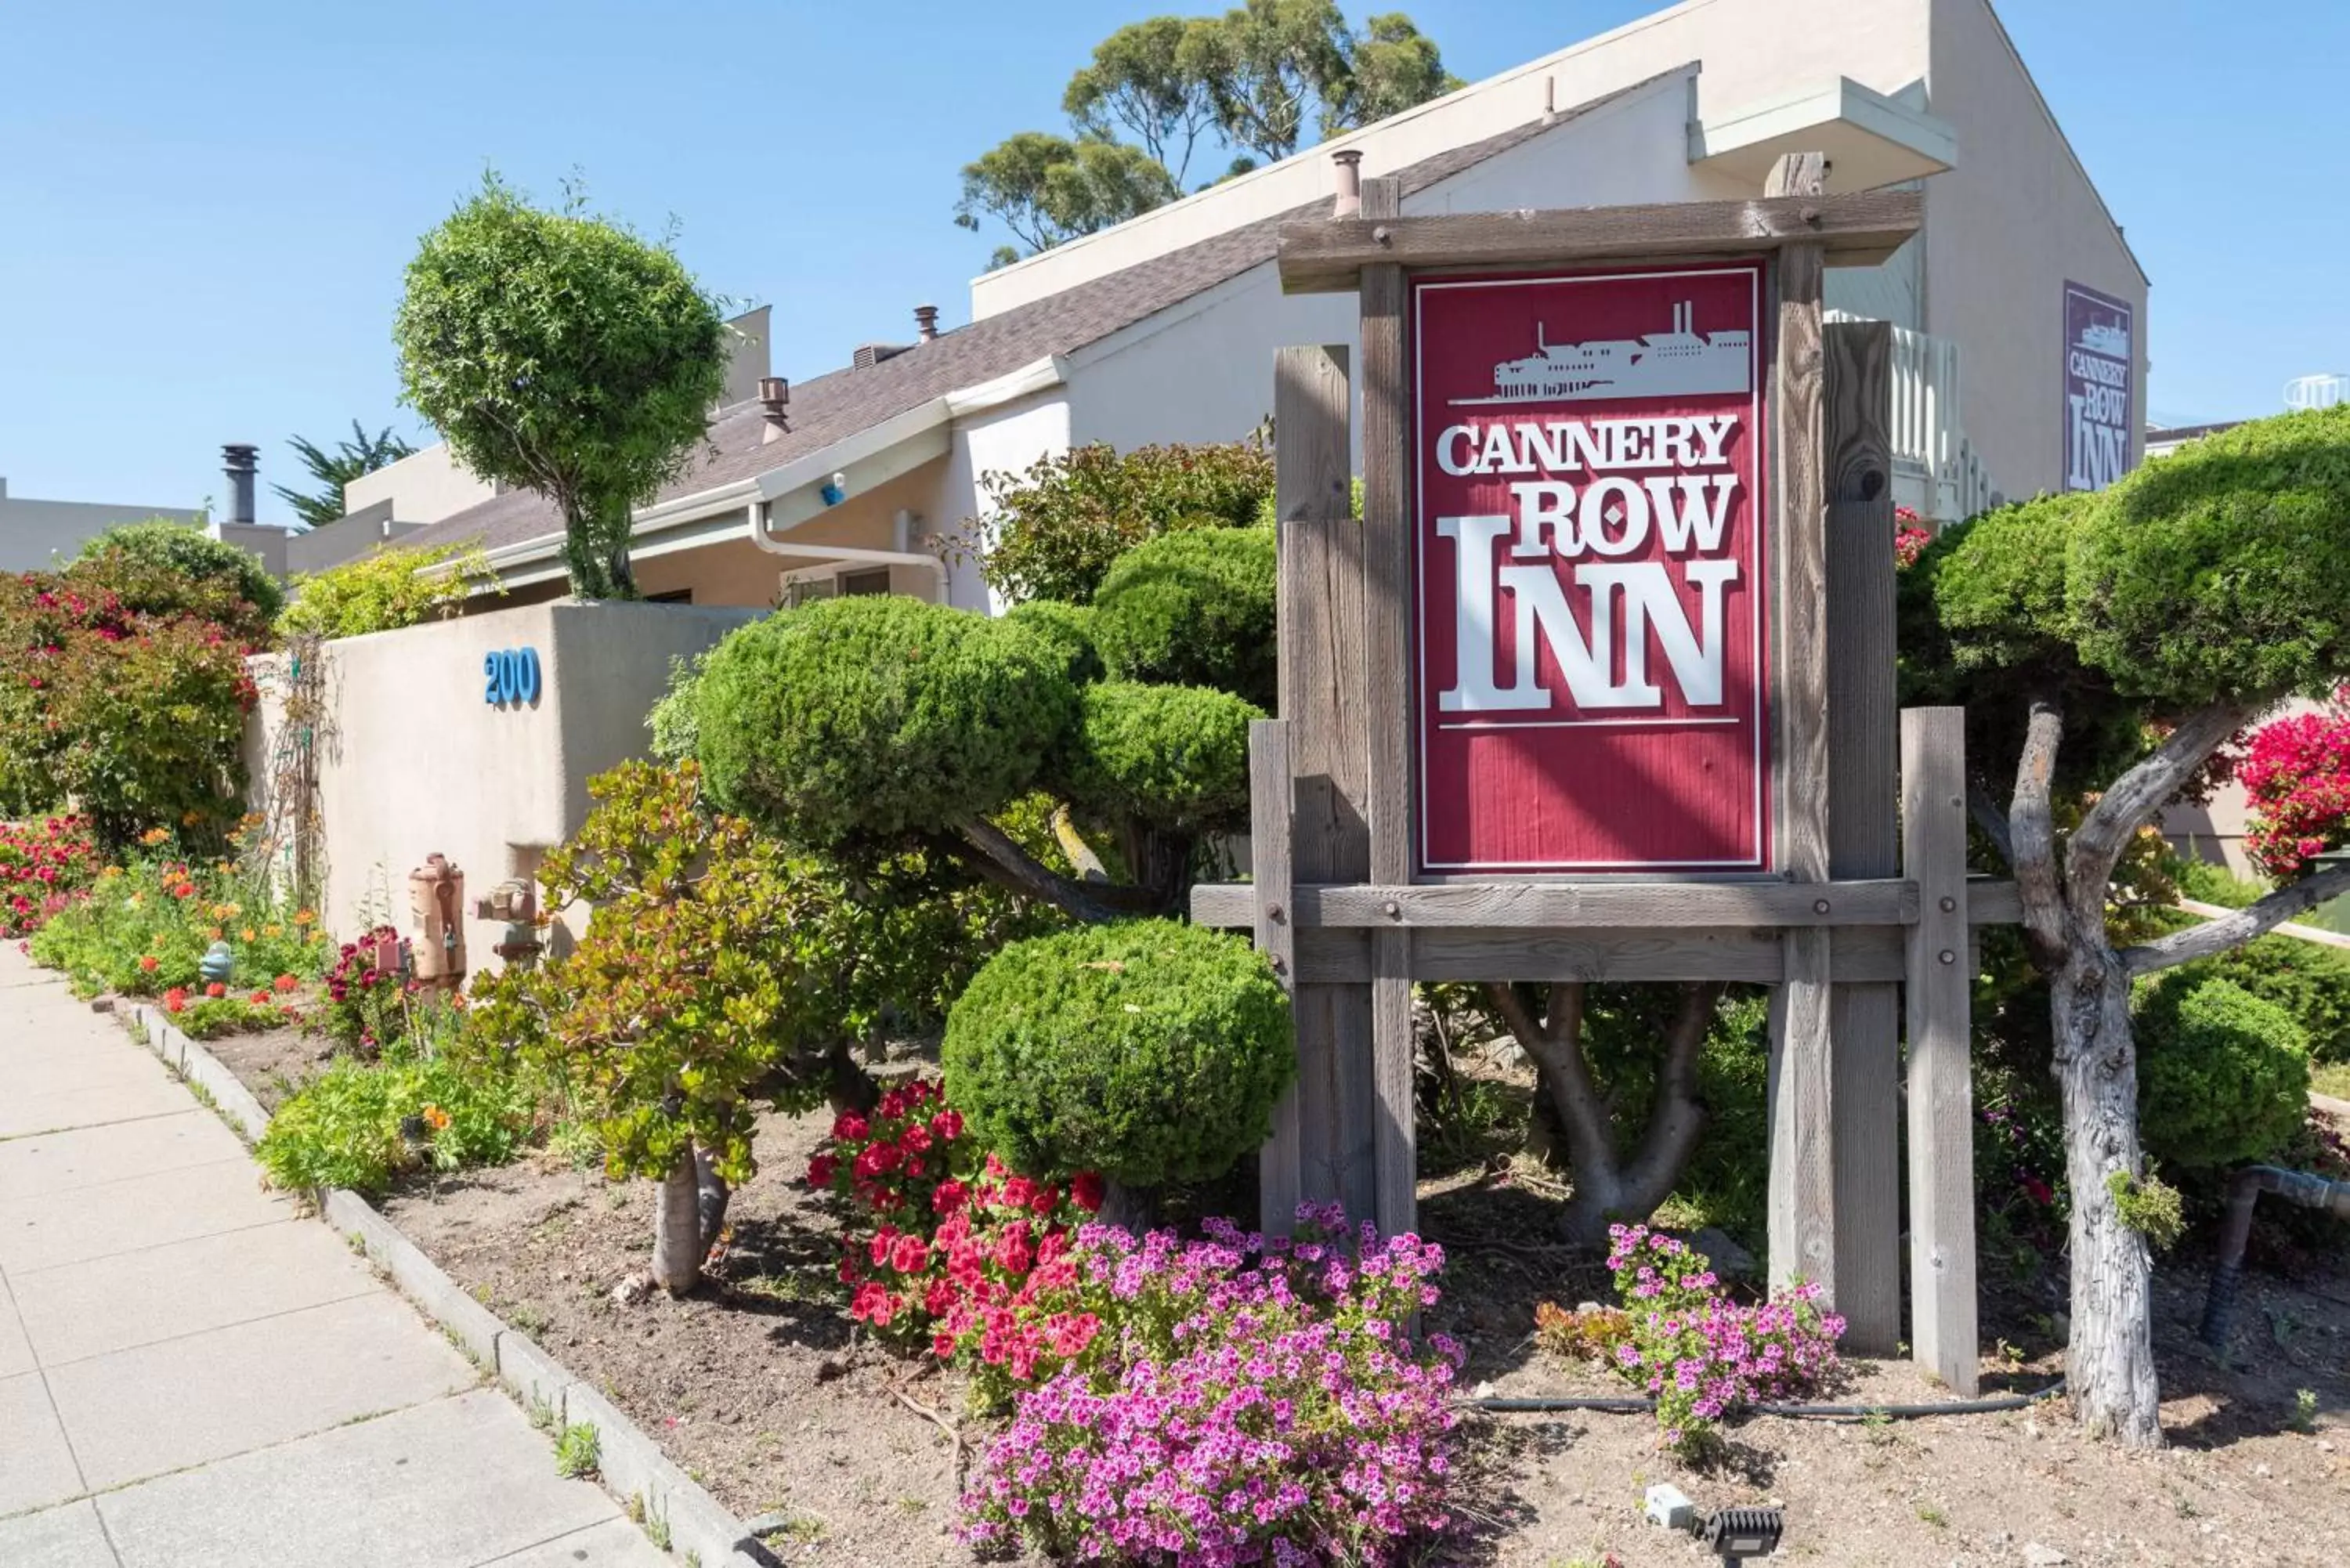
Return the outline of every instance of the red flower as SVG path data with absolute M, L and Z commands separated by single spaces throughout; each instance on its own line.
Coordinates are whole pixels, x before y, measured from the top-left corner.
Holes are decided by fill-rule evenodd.
M 837 1157 L 830 1155 L 819 1155 L 811 1158 L 806 1172 L 806 1179 L 811 1186 L 818 1188 L 830 1188 L 838 1166 Z
M 176 1014 L 184 1010 L 187 1001 L 187 993 L 184 988 L 173 987 L 165 992 L 163 998 L 167 1012 Z
M 932 1194 L 931 1202 L 934 1212 L 944 1215 L 952 1213 L 962 1206 L 966 1197 L 966 1189 L 961 1181 L 951 1179 L 941 1183 Z
M 852 1112 L 842 1112 L 836 1119 L 831 1135 L 835 1140 L 859 1140 L 868 1136 L 869 1126 L 864 1117 Z
M 929 1125 L 932 1134 L 941 1141 L 951 1142 L 962 1136 L 964 1124 L 961 1112 L 945 1108 L 932 1116 Z
M 299 982 L 296 976 L 289 972 L 278 975 L 272 983 L 276 991 L 281 993 L 289 993 L 297 989 Z
M 1005 1206 L 1016 1209 L 1028 1209 L 1035 1194 L 1035 1184 L 1025 1177 L 1014 1176 L 1004 1181 L 1002 1197 Z
M 173 897 L 183 899 L 193 896 L 196 890 L 195 886 L 191 882 L 181 882 L 172 888 Z
M 920 1237 L 910 1233 L 899 1234 L 891 1249 L 889 1256 L 889 1265 L 900 1274 L 916 1273 L 926 1266 L 929 1260 L 929 1247 Z
M 952 1335 L 941 1333 L 933 1336 L 932 1347 L 934 1355 L 941 1360 L 951 1359 L 955 1347 L 955 1341 Z
M 141 971 L 151 973 L 159 968 L 160 961 L 152 953 L 140 956 L 138 965 Z
M 225 982 L 214 981 L 208 984 L 205 989 L 205 993 L 208 998 L 219 999 L 226 995 Z
M 1105 1181 L 1097 1172 L 1080 1172 L 1071 1180 L 1071 1197 L 1077 1208 L 1087 1213 L 1097 1213 L 1105 1198 Z
M 1049 1217 L 1059 1205 L 1060 1194 L 1058 1189 L 1049 1184 L 1036 1190 L 1028 1206 L 1032 1213 L 1041 1217 Z
M 266 1005 L 270 999 L 270 992 L 265 989 L 257 989 L 251 993 L 248 999 L 249 1003 L 255 1005 Z
M 931 1145 L 932 1138 L 930 1129 L 923 1124 L 917 1122 L 908 1127 L 899 1139 L 899 1146 L 910 1154 L 917 1154 L 926 1151 Z

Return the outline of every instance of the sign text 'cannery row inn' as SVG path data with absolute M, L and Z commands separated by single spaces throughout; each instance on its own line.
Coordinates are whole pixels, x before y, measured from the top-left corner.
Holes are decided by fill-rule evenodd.
M 1764 274 L 1759 262 L 1541 278 L 1433 277 L 1415 280 L 1419 450 L 1418 487 L 1419 863 L 1428 871 L 1770 870 L 1766 587 L 1761 504 L 1764 438 L 1756 329 Z

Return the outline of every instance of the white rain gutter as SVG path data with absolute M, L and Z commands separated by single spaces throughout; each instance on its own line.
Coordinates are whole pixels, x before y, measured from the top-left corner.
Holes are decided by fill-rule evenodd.
M 844 546 L 785 545 L 768 530 L 776 504 L 791 499 L 786 510 L 797 513 L 786 528 L 829 509 L 825 504 L 806 504 L 836 473 L 936 431 L 942 455 L 952 421 L 1063 384 L 1066 367 L 1062 356 L 1049 354 L 995 379 L 946 393 L 768 472 L 639 509 L 632 518 L 631 537 L 737 511 L 748 512 L 748 533 L 754 544 L 771 554 L 936 567 L 944 597 L 945 566 L 928 553 L 861 551 Z M 521 575 L 505 570 L 558 558 L 564 536 L 559 532 L 488 551 L 486 564 L 506 582 L 521 585 L 553 573 Z M 460 564 L 453 559 L 422 570 L 428 578 L 451 575 Z
M 750 504 L 748 539 L 759 549 L 772 556 L 823 561 L 926 569 L 932 574 L 936 587 L 935 603 L 947 604 L 949 594 L 949 574 L 945 562 L 933 553 L 901 548 L 889 550 L 830 545 L 789 543 L 778 540 L 767 528 L 773 503 L 762 499 Z M 905 544 L 910 531 L 910 514 L 901 510 L 897 516 L 897 533 L 899 545 Z

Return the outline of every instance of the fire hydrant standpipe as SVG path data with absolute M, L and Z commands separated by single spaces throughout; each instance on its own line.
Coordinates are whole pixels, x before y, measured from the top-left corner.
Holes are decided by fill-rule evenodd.
M 2229 1340 L 2255 1206 L 2263 1190 L 2303 1207 L 2327 1210 L 2339 1217 L 2350 1220 L 2350 1182 L 2336 1182 L 2310 1174 L 2268 1166 L 2250 1166 L 2231 1177 L 2218 1258 L 2211 1275 L 2200 1334 L 2203 1343 L 2223 1350 Z

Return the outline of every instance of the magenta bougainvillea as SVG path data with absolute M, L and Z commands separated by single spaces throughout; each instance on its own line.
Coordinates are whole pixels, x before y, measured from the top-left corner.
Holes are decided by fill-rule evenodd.
M 1164 1230 L 1139 1239 L 1114 1225 L 1088 1224 L 1076 1235 L 1068 1291 L 1103 1322 L 1088 1353 L 1019 1399 L 1011 1423 L 992 1441 L 962 1505 L 965 1540 L 986 1552 L 1024 1543 L 1055 1559 L 1222 1568 L 1228 1564 L 1390 1563 L 1409 1542 L 1440 1535 L 1451 1527 L 1452 1385 L 1462 1351 L 1441 1334 L 1412 1338 L 1414 1314 L 1436 1301 L 1442 1251 L 1409 1235 L 1382 1239 L 1367 1225 L 1350 1236 L 1342 1212 L 1307 1207 L 1298 1241 L 1240 1231 L 1227 1220 L 1206 1221 L 1204 1240 L 1187 1241 Z
M 14 824 L 0 823 L 0 937 L 23 937 L 86 893 L 101 863 L 86 821 L 68 815 Z
M 2282 880 L 2301 874 L 2315 856 L 2350 844 L 2350 688 L 2345 688 L 2321 711 L 2282 718 L 2254 730 L 2235 769 L 2245 790 L 2250 812 L 2246 852 L 2265 873 Z
M 1897 569 L 1905 568 L 1914 565 L 1934 536 L 1915 510 L 1905 506 L 1896 506 L 1895 511 L 1896 528 L 1894 544 Z

